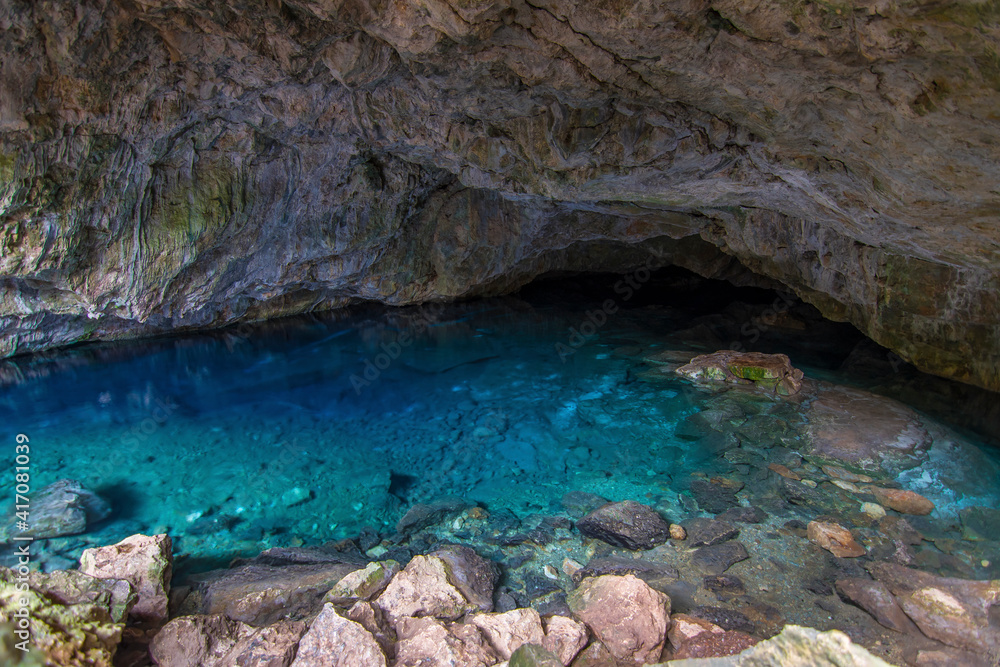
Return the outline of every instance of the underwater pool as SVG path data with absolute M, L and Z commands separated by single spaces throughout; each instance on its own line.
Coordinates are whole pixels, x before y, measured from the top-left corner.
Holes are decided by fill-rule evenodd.
M 849 326 L 828 321 L 790 295 L 706 281 L 681 271 L 664 271 L 637 282 L 634 275 L 566 278 L 533 284 L 516 296 L 406 308 L 368 306 L 205 333 L 152 340 L 96 344 L 0 362 L 0 422 L 13 469 L 15 435 L 30 437 L 32 492 L 62 479 L 75 480 L 110 503 L 112 513 L 79 533 L 35 541 L 32 566 L 47 571 L 74 567 L 83 548 L 114 543 L 134 533 L 168 533 L 174 539 L 175 583 L 271 548 L 351 543 L 372 558 L 406 559 L 444 542 L 468 544 L 503 568 L 500 592 L 520 606 L 564 605 L 566 564 L 639 556 L 580 536 L 572 523 L 604 501 L 635 500 L 653 507 L 672 524 L 715 515 L 738 523 L 738 541 L 722 562 L 699 562 L 698 553 L 677 540 L 642 553 L 642 567 L 673 600 L 674 610 L 726 608 L 767 636 L 787 623 L 846 630 L 852 638 L 891 658 L 902 654 L 907 641 L 837 597 L 832 584 L 841 577 L 866 576 L 861 562 L 888 560 L 938 574 L 973 579 L 1000 578 L 1000 447 L 996 395 L 921 374 Z M 786 353 L 806 377 L 801 392 L 787 398 L 747 386 L 692 383 L 673 371 L 691 358 L 720 348 Z M 816 519 L 849 527 L 864 549 L 864 559 L 835 558 L 806 539 L 806 525 Z M 871 510 L 872 490 L 859 480 L 918 493 L 935 504 L 929 516 Z M 0 485 L 10 506 L 0 541 L 14 544 L 13 475 Z M 403 529 L 400 519 L 414 508 L 453 508 Z M 736 591 L 718 589 L 719 582 L 739 582 Z M 3 550 L 3 564 L 12 565 L 13 547 Z

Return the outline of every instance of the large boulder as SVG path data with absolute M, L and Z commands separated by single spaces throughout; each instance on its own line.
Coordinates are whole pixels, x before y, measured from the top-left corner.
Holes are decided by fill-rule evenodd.
M 28 530 L 18 531 L 36 538 L 49 538 L 84 533 L 87 526 L 107 518 L 111 513 L 111 506 L 94 492 L 87 489 L 77 480 L 62 479 L 39 490 L 31 499 L 31 510 Z
M 392 623 L 396 624 L 403 619 L 413 617 L 431 617 L 448 620 L 452 620 L 479 608 L 467 600 L 449 578 L 449 567 L 445 561 L 438 557 L 417 555 L 413 558 L 402 571 L 395 576 L 384 591 L 375 601 L 375 605 L 383 610 Z
M 480 629 L 491 645 L 503 659 L 509 659 L 512 653 L 523 644 L 542 644 L 545 638 L 540 616 L 534 608 L 523 608 L 495 614 L 478 614 L 471 617 L 470 621 Z
M 476 626 L 471 624 L 454 624 L 446 625 L 435 618 L 419 618 L 417 619 L 403 619 L 398 626 L 400 640 L 396 647 L 396 661 L 393 667 L 491 667 L 501 661 L 499 656 Z
M 130 620 L 144 626 L 157 627 L 165 623 L 168 617 L 168 598 L 173 565 L 172 540 L 168 535 L 147 536 L 143 535 L 133 535 L 113 545 L 84 550 L 80 559 L 80 571 L 99 579 L 125 580 L 130 582 L 139 597 L 130 614 Z
M 590 628 L 617 660 L 637 662 L 653 662 L 660 658 L 670 621 L 669 614 L 670 599 L 664 594 L 649 587 L 646 583 L 632 575 L 605 575 L 586 579 L 567 597 L 567 602 L 573 613 Z

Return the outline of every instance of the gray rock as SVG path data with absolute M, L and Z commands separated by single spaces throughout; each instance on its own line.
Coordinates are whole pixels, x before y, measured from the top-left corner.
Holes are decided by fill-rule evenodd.
M 692 547 L 709 546 L 721 543 L 736 537 L 740 529 L 725 521 L 702 518 L 693 518 L 681 523 L 687 534 L 687 545 Z
M 616 546 L 632 550 L 647 550 L 664 543 L 669 539 L 669 524 L 651 507 L 632 501 L 625 501 L 614 503 L 610 503 L 591 512 L 575 524 L 583 535 L 604 541 Z
M 107 502 L 75 480 L 63 479 L 44 487 L 31 498 L 29 529 L 25 531 L 16 531 L 37 538 L 49 538 L 82 533 L 86 530 L 87 525 L 102 520 L 110 515 L 111 509 Z
M 408 535 L 457 515 L 466 509 L 475 506 L 462 498 L 444 498 L 429 504 L 417 504 L 412 506 L 397 523 L 396 532 L 402 535 Z
M 711 575 L 719 575 L 723 573 L 734 564 L 750 557 L 744 546 L 740 542 L 730 541 L 721 544 L 699 548 L 693 553 L 691 563 L 704 573 Z

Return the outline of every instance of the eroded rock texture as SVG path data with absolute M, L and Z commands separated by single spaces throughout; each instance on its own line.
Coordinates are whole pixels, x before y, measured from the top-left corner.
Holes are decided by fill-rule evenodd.
M 705 275 L 785 285 L 835 319 L 847 320 L 927 371 L 1000 389 L 998 138 L 1000 134 L 1000 10 L 995 2 L 831 2 L 490 0 L 272 0 L 227 2 L 162 0 L 9 1 L 0 6 L 0 352 L 7 355 L 89 338 L 133 335 L 180 327 L 206 327 L 370 299 L 396 304 L 508 291 L 550 270 L 623 270 L 646 262 L 683 265 Z

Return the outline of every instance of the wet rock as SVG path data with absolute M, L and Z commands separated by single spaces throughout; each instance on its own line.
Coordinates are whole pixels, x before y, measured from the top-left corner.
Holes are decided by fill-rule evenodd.
M 708 575 L 721 575 L 734 564 L 750 557 L 745 548 L 740 542 L 731 541 L 720 544 L 700 548 L 695 551 L 691 558 L 692 564 L 701 572 Z
M 496 614 L 476 614 L 468 620 L 480 629 L 495 651 L 499 654 L 502 659 L 510 659 L 512 653 L 523 644 L 542 644 L 544 637 L 544 633 L 539 613 L 533 609 L 527 608 Z
M 873 478 L 867 475 L 852 472 L 840 466 L 830 465 L 828 464 L 819 466 L 825 474 L 832 478 L 852 483 L 869 483 L 873 481 Z
M 572 667 L 606 667 L 617 664 L 616 660 L 607 647 L 599 641 L 594 641 L 583 650 L 573 662 Z
M 902 542 L 903 544 L 914 545 L 920 544 L 924 539 L 923 535 L 918 531 L 904 518 L 895 516 L 887 516 L 878 521 L 878 530 L 888 538 Z
M 81 533 L 85 532 L 87 525 L 95 523 L 108 517 L 111 513 L 111 509 L 107 502 L 75 480 L 63 479 L 46 486 L 31 497 L 30 529 L 16 532 L 38 538 L 50 538 Z
M 132 585 L 138 598 L 129 615 L 130 621 L 149 627 L 157 627 L 167 622 L 169 590 L 172 573 L 172 539 L 167 535 L 146 536 L 142 535 L 133 535 L 114 545 L 84 550 L 80 559 L 80 572 L 101 579 L 128 580 Z
M 863 648 L 854 644 L 846 634 L 836 630 L 825 632 L 788 624 L 777 636 L 762 642 L 740 654 L 715 660 L 711 663 L 712 667 L 816 667 L 822 665 L 841 667 L 893 667 Z
M 787 479 L 798 481 L 802 481 L 802 477 L 796 473 L 795 473 L 783 465 L 775 463 L 768 464 L 768 469 Z
M 835 523 L 818 521 L 811 521 L 807 527 L 807 537 L 812 542 L 841 558 L 865 556 L 866 551 L 861 545 L 857 543 L 849 530 Z
M 724 631 L 720 633 L 705 632 L 686 642 L 672 654 L 672 660 L 677 660 L 703 658 L 711 658 L 735 655 L 757 644 L 759 640 L 745 633 L 737 631 Z
M 689 616 L 702 619 L 727 631 L 737 631 L 752 634 L 757 631 L 756 625 L 744 614 L 735 610 L 721 607 L 709 606 L 699 606 L 689 611 Z
M 670 536 L 668 523 L 651 507 L 630 500 L 605 505 L 593 511 L 577 522 L 576 526 L 583 535 L 604 541 L 612 545 L 632 550 L 647 550 L 667 541 Z
M 269 625 L 284 619 L 302 619 L 317 613 L 323 608 L 323 595 L 348 574 L 361 568 L 356 564 L 331 562 L 288 565 L 268 565 L 255 561 L 230 569 L 213 571 L 192 577 L 193 590 L 201 596 L 197 611 L 203 614 L 223 614 L 229 618 L 257 626 Z
M 342 617 L 332 604 L 327 604 L 313 622 L 299 644 L 292 667 L 354 667 L 360 665 L 375 667 L 385 667 L 387 663 L 381 647 L 372 635 L 360 624 Z
M 417 504 L 411 507 L 396 525 L 396 532 L 402 535 L 408 535 L 430 526 L 437 524 L 454 517 L 474 505 L 463 499 L 453 497 L 441 499 L 429 504 Z
M 670 628 L 668 632 L 668 639 L 675 652 L 681 649 L 686 643 L 704 633 L 720 634 L 726 632 L 724 629 L 707 620 L 686 614 L 672 614 Z
M 466 599 L 481 611 L 492 611 L 494 589 L 499 578 L 499 570 L 495 564 L 481 557 L 471 548 L 459 545 L 445 545 L 434 550 L 429 555 L 440 559 L 448 565 L 449 580 L 462 594 Z
M 562 667 L 565 663 L 560 660 L 554 653 L 541 646 L 533 644 L 525 644 L 520 647 L 510 658 L 508 667 Z
M 469 602 L 449 579 L 448 575 L 449 567 L 442 559 L 430 556 L 415 556 L 405 568 L 393 578 L 385 590 L 375 601 L 376 606 L 380 607 L 399 631 L 398 624 L 403 618 L 425 616 L 453 620 L 467 612 L 479 608 Z
M 958 514 L 962 523 L 963 538 L 969 540 L 996 540 L 1000 534 L 1000 509 L 986 507 L 975 506 L 963 508 Z
M 718 575 L 714 576 L 704 577 L 703 584 L 706 589 L 718 595 L 731 596 L 743 595 L 746 591 L 743 581 L 738 577 L 731 575 Z
M 759 524 L 767 518 L 767 513 L 756 507 L 745 507 L 740 506 L 733 507 L 716 516 L 716 519 L 724 521 L 754 524 Z
M 471 624 L 452 624 L 448 626 L 433 618 L 402 619 L 398 627 L 400 640 L 396 647 L 396 661 L 393 667 L 491 667 L 501 660 L 477 627 Z
M 688 544 L 693 547 L 710 546 L 721 543 L 736 537 L 739 533 L 739 528 L 725 521 L 702 518 L 694 518 L 683 522 L 682 525 L 686 531 Z
M 336 583 L 324 596 L 323 601 L 340 606 L 349 606 L 360 600 L 369 600 L 382 592 L 392 578 L 400 569 L 399 563 L 392 560 L 377 562 L 372 562 L 363 569 L 352 572 Z
M 896 401 L 861 390 L 840 386 L 822 386 L 817 398 L 810 405 L 807 412 L 809 450 L 813 455 L 847 463 L 866 470 L 893 469 L 900 467 L 912 467 L 917 461 L 915 457 L 923 453 L 930 444 L 930 436 L 924 428 L 918 415 L 911 409 Z
M 169 622 L 155 635 L 150 645 L 150 655 L 154 663 L 160 667 L 228 667 L 232 665 L 260 667 L 287 667 L 292 663 L 298 643 L 307 630 L 306 623 L 285 621 L 263 628 L 256 628 L 220 615 L 209 616 L 196 615 L 180 617 Z
M 660 578 L 677 579 L 679 574 L 676 568 L 667 564 L 641 559 L 635 559 L 612 556 L 610 557 L 592 559 L 573 579 L 577 583 L 586 577 L 592 577 L 610 574 L 617 575 L 633 574 L 647 581 Z
M 669 529 L 670 538 L 676 540 L 681 541 L 686 539 L 687 535 L 686 531 L 681 525 L 677 524 L 670 524 Z
M 545 635 L 542 643 L 543 647 L 555 655 L 563 665 L 569 665 L 578 654 L 586 647 L 590 635 L 585 625 L 565 616 L 554 615 L 543 619 Z
M 900 608 L 892 594 L 884 584 L 870 579 L 852 578 L 836 580 L 836 588 L 843 598 L 856 605 L 870 614 L 882 625 L 890 629 L 909 634 L 919 634 L 919 630 Z
M 16 620 L 14 614 L 25 608 L 30 618 L 30 644 L 45 656 L 46 664 L 76 667 L 112 667 L 112 661 L 122 637 L 124 624 L 112 618 L 112 594 L 105 586 L 87 583 L 92 578 L 82 574 L 61 578 L 59 582 L 71 584 L 66 588 L 55 588 L 47 575 L 34 574 L 29 577 L 29 587 L 27 591 L 18 590 L 18 573 L 6 568 L 0 568 L 0 626 Z
M 669 598 L 632 575 L 619 576 L 606 575 L 586 579 L 569 595 L 567 601 L 575 616 L 585 623 L 608 649 L 616 659 L 638 661 L 653 662 L 658 659 L 663 648 L 669 621 Z
M 608 500 L 597 495 L 581 491 L 575 490 L 567 493 L 562 497 L 560 502 L 562 506 L 571 517 L 576 518 L 582 517 L 596 509 L 608 504 Z
M 868 565 L 869 573 L 889 589 L 904 612 L 926 636 L 954 647 L 1000 657 L 1000 625 L 996 611 L 1000 602 L 1000 581 L 978 581 L 940 577 L 889 562 L 879 562 Z
M 934 509 L 934 503 L 923 496 L 909 490 L 889 489 L 873 486 L 869 486 L 865 488 L 874 495 L 878 503 L 903 514 L 920 515 L 930 514 Z
M 700 355 L 694 358 L 687 364 L 677 369 L 676 373 L 693 380 L 739 384 L 752 384 L 766 391 L 786 396 L 795 394 L 800 390 L 803 373 L 792 366 L 787 355 L 724 350 L 710 354 Z
M 696 478 L 690 482 L 689 488 L 700 508 L 707 512 L 714 514 L 719 514 L 731 508 L 740 506 L 734 491 L 720 484 L 716 484 L 706 479 Z
M 886 516 L 886 512 L 884 508 L 876 503 L 864 502 L 861 506 L 861 512 L 874 519 L 880 519 Z

